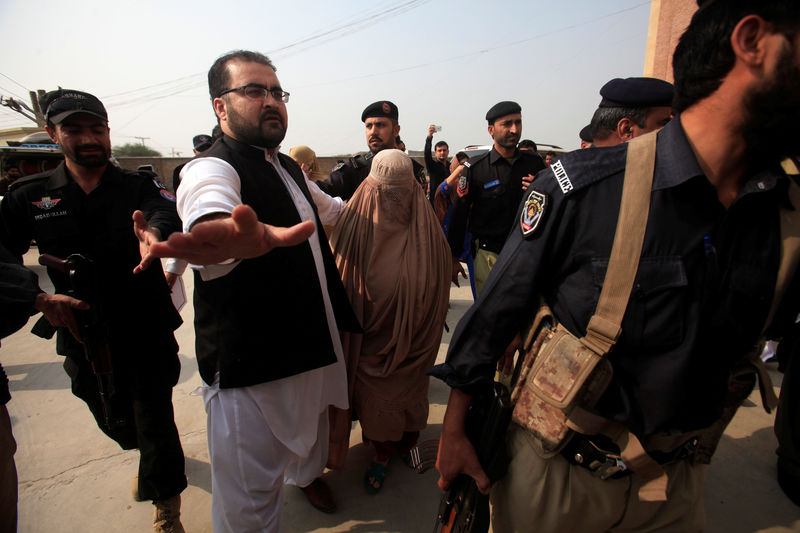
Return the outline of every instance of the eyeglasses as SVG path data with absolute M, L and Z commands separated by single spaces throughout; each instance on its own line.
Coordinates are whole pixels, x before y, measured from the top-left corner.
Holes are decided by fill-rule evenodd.
M 246 97 L 254 100 L 261 99 L 266 100 L 270 94 L 275 99 L 287 103 L 289 100 L 290 93 L 282 90 L 280 87 L 268 88 L 262 85 L 253 83 L 225 90 L 218 95 L 218 98 L 228 93 L 236 91 L 243 90 Z

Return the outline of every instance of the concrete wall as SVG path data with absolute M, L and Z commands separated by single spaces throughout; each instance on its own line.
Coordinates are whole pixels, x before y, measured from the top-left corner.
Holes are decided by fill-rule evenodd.
M 672 55 L 680 37 L 685 30 L 697 8 L 696 0 L 652 0 L 644 69 L 644 76 L 659 78 L 672 82 L 674 81 L 672 69 Z

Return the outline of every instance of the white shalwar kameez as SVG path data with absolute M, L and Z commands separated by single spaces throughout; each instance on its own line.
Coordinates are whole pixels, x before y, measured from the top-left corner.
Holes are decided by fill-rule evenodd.
M 309 240 L 323 297 L 328 325 L 337 360 L 334 364 L 278 380 L 247 387 L 219 389 L 217 375 L 214 383 L 203 385 L 203 395 L 207 416 L 207 432 L 212 475 L 212 521 L 215 533 L 280 531 L 282 503 L 282 485 L 286 483 L 304 487 L 321 475 L 327 460 L 329 438 L 328 405 L 347 408 L 347 382 L 341 344 L 328 292 L 318 233 L 316 230 Z M 241 201 L 239 176 L 230 164 L 218 158 L 207 157 L 189 161 L 182 171 L 177 205 L 186 233 L 201 216 L 221 212 L 230 213 Z M 293 179 L 280 164 L 275 150 L 272 154 L 265 150 L 265 159 L 273 165 L 287 188 L 302 220 L 315 220 L 313 209 Z M 312 193 L 323 223 L 334 223 L 344 205 L 341 199 L 332 197 Z M 192 265 L 205 281 L 221 277 L 233 270 L 238 262 L 203 266 Z M 270 357 L 293 357 L 289 354 L 270 354 Z

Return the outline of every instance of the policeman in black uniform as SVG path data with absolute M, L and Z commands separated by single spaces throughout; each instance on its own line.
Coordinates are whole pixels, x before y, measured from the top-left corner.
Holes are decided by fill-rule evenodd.
M 475 279 L 476 289 L 479 294 L 511 228 L 525 188 L 536 173 L 545 167 L 541 159 L 535 152 L 521 151 L 517 148 L 522 128 L 521 107 L 516 102 L 504 101 L 495 105 L 487 112 L 488 130 L 494 141 L 493 148 L 487 153 L 465 163 L 466 168 L 460 177 L 457 190 L 458 196 L 454 204 L 448 238 L 454 260 L 453 282 L 459 272 L 463 272 L 457 259 L 463 252 L 464 235 L 467 228 L 472 235 L 475 253 Z
M 64 367 L 71 380 L 73 393 L 87 403 L 102 430 L 124 449 L 140 448 L 140 459 L 137 482 L 133 488 L 135 500 L 152 500 L 155 506 L 155 531 L 183 531 L 179 520 L 180 494 L 187 485 L 184 469 L 184 456 L 174 419 L 171 395 L 181 370 L 173 331 L 183 322 L 172 304 L 160 262 L 148 254 L 149 245 L 181 229 L 174 197 L 163 185 L 142 174 L 124 171 L 109 163 L 110 141 L 105 107 L 95 96 L 79 91 L 59 89 L 46 94 L 42 101 L 49 134 L 65 153 L 65 160 L 56 169 L 17 180 L 0 205 L 0 243 L 17 256 L 25 254 L 34 238 L 41 253 L 64 259 L 78 253 L 95 262 L 92 285 L 99 288 L 97 299 L 91 303 L 99 312 L 112 361 L 114 393 L 110 397 L 111 424 L 106 420 L 96 377 L 85 354 L 73 310 L 89 308 L 64 295 L 71 289 L 67 274 L 51 267 L 47 269 L 57 294 L 39 293 L 35 306 L 49 323 L 57 327 L 56 351 L 65 357 Z
M 601 101 L 591 120 L 589 136 L 593 145 L 598 147 L 611 146 L 628 141 L 637 136 L 663 127 L 672 117 L 672 103 L 674 88 L 672 84 L 660 79 L 647 77 L 614 78 L 600 88 Z
M 798 147 L 797 123 L 800 119 L 800 95 L 793 89 L 800 71 L 799 13 L 793 0 L 775 0 L 766 7 L 758 0 L 704 3 L 695 14 L 674 55 L 676 117 L 657 133 L 649 210 L 635 280 L 619 331 L 608 327 L 608 338 L 617 341 L 606 357 L 614 371 L 593 412 L 637 436 L 645 451 L 669 476 L 665 502 L 638 497 L 649 475 L 636 464 L 617 464 L 620 450 L 595 433 L 577 434 L 571 442 L 592 450 L 591 454 L 544 454 L 531 430 L 512 422 L 506 441 L 511 460 L 506 476 L 492 489 L 493 531 L 584 532 L 635 531 L 703 531 L 703 465 L 697 457 L 696 438 L 717 425 L 726 406 L 732 372 L 752 351 L 778 301 L 773 303 L 782 253 L 781 217 L 799 207 L 786 192 L 790 183 L 780 166 L 780 159 Z M 445 362 L 431 372 L 453 388 L 445 415 L 439 452 L 440 486 L 445 488 L 459 471 L 472 475 L 484 491 L 490 487 L 462 427 L 472 396 L 491 387 L 495 363 L 529 319 L 541 296 L 563 327 L 576 337 L 584 336 L 601 294 L 620 208 L 623 179 L 630 142 L 611 147 L 570 152 L 535 177 L 518 212 L 515 226 L 478 300 L 458 324 Z M 798 312 L 797 288 L 800 277 L 794 273 L 770 329 L 793 324 Z M 769 53 L 755 54 L 769 42 L 780 43 Z M 714 65 L 696 61 L 699 53 L 708 54 Z M 612 476 L 601 475 L 609 463 L 617 469 Z
M 399 113 L 396 105 L 389 101 L 379 101 L 371 104 L 362 112 L 361 120 L 365 123 L 366 133 L 366 138 L 370 151 L 348 159 L 345 163 L 341 163 L 333 168 L 328 179 L 318 182 L 319 187 L 330 196 L 340 197 L 346 201 L 350 199 L 357 188 L 366 178 L 369 173 L 373 156 L 383 149 L 395 149 L 400 127 L 398 120 Z M 422 187 L 427 191 L 427 183 L 424 167 L 412 159 L 415 177 Z

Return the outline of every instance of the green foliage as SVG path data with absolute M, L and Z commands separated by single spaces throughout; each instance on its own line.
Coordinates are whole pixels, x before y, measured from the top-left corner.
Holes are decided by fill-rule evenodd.
M 158 156 L 163 155 L 158 151 L 141 144 L 135 143 L 127 143 L 121 146 L 116 146 L 112 147 L 112 152 L 115 157 L 137 157 Z

